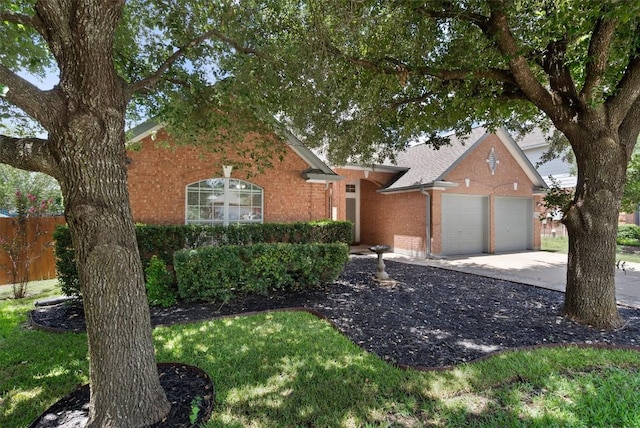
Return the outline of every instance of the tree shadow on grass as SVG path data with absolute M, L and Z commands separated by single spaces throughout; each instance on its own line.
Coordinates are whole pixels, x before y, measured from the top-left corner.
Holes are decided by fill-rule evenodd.
M 0 340 L 0 350 L 2 365 L 0 369 L 0 427 L 27 427 L 42 411 L 67 394 L 79 384 L 88 382 L 88 369 L 86 336 L 75 334 L 54 334 L 26 329 L 18 325 L 12 334 Z
M 562 361 L 567 361 L 571 370 L 593 357 L 594 364 L 607 364 L 607 351 L 553 349 L 501 354 L 483 362 L 463 365 L 448 371 L 421 372 L 400 369 L 357 347 L 328 324 L 306 313 L 279 312 L 248 317 L 242 317 L 156 329 L 154 333 L 160 359 L 178 360 L 199 366 L 209 373 L 216 386 L 217 400 L 210 426 L 473 426 L 568 426 L 568 421 L 580 421 L 589 417 L 582 408 L 569 408 L 556 412 L 536 403 L 539 408 L 528 413 L 527 400 L 536 395 L 545 396 L 543 388 L 553 384 L 566 368 Z M 627 390 L 628 398 L 640 402 L 640 390 Z M 574 361 L 567 358 L 572 352 L 588 356 Z M 640 358 L 633 352 L 630 359 L 640 365 Z M 621 417 L 614 415 L 612 422 L 625 421 Z

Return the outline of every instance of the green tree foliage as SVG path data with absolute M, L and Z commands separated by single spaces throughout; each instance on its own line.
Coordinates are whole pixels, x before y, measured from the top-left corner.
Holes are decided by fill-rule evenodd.
M 640 6 L 639 2 L 563 1 L 382 1 L 200 0 L 186 1 L 132 0 L 20 0 L 0 3 L 0 119 L 32 118 L 46 132 L 46 136 L 0 134 L 0 163 L 51 175 L 60 182 L 73 239 L 88 315 L 92 389 L 90 426 L 144 426 L 163 418 L 170 404 L 159 394 L 148 324 L 143 280 L 127 198 L 124 117 L 159 115 L 180 140 L 224 151 L 238 148 L 234 143 L 248 130 L 265 130 L 255 117 L 268 120 L 275 115 L 314 145 L 325 146 L 332 160 L 353 159 L 362 162 L 392 156 L 414 136 L 432 136 L 435 143 L 445 143 L 436 136 L 443 129 L 466 131 L 477 121 L 493 127 L 504 122 L 525 124 L 546 117 L 568 138 L 577 159 L 578 181 L 576 197 L 564 218 L 571 237 L 565 314 L 579 321 L 607 328 L 619 326 L 613 279 L 617 217 L 627 164 L 640 128 L 640 37 Z M 23 77 L 24 73 L 42 74 L 54 69 L 60 82 L 50 90 L 41 90 Z M 266 154 L 240 150 L 249 166 L 259 168 L 274 153 L 268 139 L 257 144 Z
M 568 210 L 574 197 L 574 189 L 561 187 L 559 182 L 552 178 L 552 183 L 547 192 L 543 198 L 543 205 L 545 209 L 545 214 L 548 213 L 555 217 L 555 216 L 559 215 Z
M 366 163 L 392 157 L 413 139 L 427 137 L 434 146 L 447 143 L 437 136 L 442 129 L 466 133 L 475 124 L 525 129 L 535 125 L 553 125 L 565 136 L 575 156 L 578 177 L 575 197 L 563 217 L 571 238 L 564 314 L 585 323 L 609 328 L 621 325 L 615 302 L 614 268 L 617 218 L 625 180 L 625 170 L 640 130 L 640 37 L 640 4 L 636 2 L 603 1 L 502 1 L 498 0 L 444 1 L 370 1 L 346 2 L 334 0 L 245 2 L 221 27 L 248 55 L 222 57 L 222 69 L 234 77 L 230 81 L 234 95 L 259 113 L 276 114 L 311 145 L 324 148 L 335 164 L 351 161 Z

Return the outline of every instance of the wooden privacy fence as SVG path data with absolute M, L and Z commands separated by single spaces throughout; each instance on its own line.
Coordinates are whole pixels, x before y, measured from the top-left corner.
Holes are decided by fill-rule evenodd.
M 27 256 L 32 260 L 29 270 L 29 277 L 30 281 L 49 279 L 55 278 L 56 274 L 53 241 L 53 232 L 57 226 L 65 224 L 65 220 L 63 216 L 55 217 L 36 217 L 27 219 L 27 241 L 30 252 Z M 11 266 L 11 262 L 9 257 L 4 249 L 0 248 L 0 285 L 12 283 Z M 0 218 L 0 237 L 11 242 L 15 233 L 15 226 L 14 219 L 10 218 Z

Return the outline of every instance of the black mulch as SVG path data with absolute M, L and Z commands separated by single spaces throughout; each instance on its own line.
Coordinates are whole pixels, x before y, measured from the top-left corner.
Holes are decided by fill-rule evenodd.
M 250 296 L 225 304 L 183 304 L 168 309 L 152 308 L 152 324 L 159 325 L 193 322 L 218 317 L 289 308 L 304 308 L 332 322 L 337 329 L 363 348 L 394 364 L 421 369 L 438 369 L 484 357 L 503 350 L 541 345 L 584 344 L 595 346 L 639 347 L 640 343 L 640 309 L 621 307 L 620 312 L 627 323 L 618 331 L 601 331 L 588 328 L 560 317 L 563 293 L 521 284 L 436 268 L 386 261 L 386 270 L 397 283 L 382 286 L 372 278 L 376 265 L 376 258 L 353 255 L 337 282 L 323 289 L 287 293 L 279 292 L 269 296 Z M 182 397 L 181 403 L 174 402 L 171 418 L 158 425 L 167 428 L 192 427 L 187 418 L 191 397 L 213 395 L 213 385 L 206 387 L 185 378 L 188 372 L 170 378 L 168 372 L 164 379 L 173 382 L 168 388 L 163 384 L 168 397 Z M 84 331 L 84 315 L 81 306 L 64 303 L 37 308 L 31 313 L 32 323 L 38 327 L 55 331 Z M 58 413 L 57 423 L 31 425 L 40 428 L 67 427 L 83 427 L 87 419 L 88 387 L 75 391 L 51 407 Z M 213 398 L 202 406 L 209 413 L 213 404 Z M 51 408 L 40 417 L 53 413 Z
M 211 380 L 206 373 L 195 367 L 177 363 L 159 363 L 158 368 L 160 382 L 171 405 L 171 409 L 167 417 L 160 422 L 148 426 L 152 428 L 180 428 L 195 427 L 208 420 L 213 409 L 214 393 Z M 88 423 L 90 391 L 89 385 L 84 385 L 79 387 L 47 409 L 29 428 L 82 428 Z M 198 412 L 192 418 L 191 416 L 194 406 L 198 408 Z
M 375 257 L 353 255 L 337 282 L 323 289 L 261 296 L 252 296 L 225 304 L 184 304 L 167 309 L 152 308 L 152 324 L 159 325 L 189 322 L 237 314 L 289 308 L 306 308 L 328 319 L 343 333 L 361 347 L 397 365 L 418 368 L 442 368 L 480 358 L 502 350 L 539 345 L 560 344 L 579 344 L 632 347 L 640 346 L 640 309 L 620 307 L 620 312 L 627 323 L 618 331 L 600 331 L 582 326 L 560 316 L 563 293 L 521 284 L 431 267 L 386 261 L 386 271 L 398 283 L 385 287 L 373 280 L 376 264 Z M 32 322 L 46 327 L 79 330 L 84 330 L 83 310 L 64 304 L 36 309 L 32 314 Z

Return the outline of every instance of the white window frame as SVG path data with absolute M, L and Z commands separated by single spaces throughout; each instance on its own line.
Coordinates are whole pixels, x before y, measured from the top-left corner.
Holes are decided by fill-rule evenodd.
M 250 182 L 233 178 L 215 177 L 190 183 L 185 186 L 185 224 L 210 225 L 219 225 L 240 224 L 263 223 L 264 215 L 264 189 L 260 186 Z M 234 200 L 241 201 L 242 199 L 249 200 L 249 204 L 233 204 Z M 189 204 L 190 196 L 198 200 L 197 204 Z M 202 213 L 209 209 L 209 218 L 203 218 Z M 221 215 L 221 219 L 214 218 L 217 211 Z M 259 195 L 259 204 L 252 203 Z M 190 212 L 197 211 L 197 219 Z

